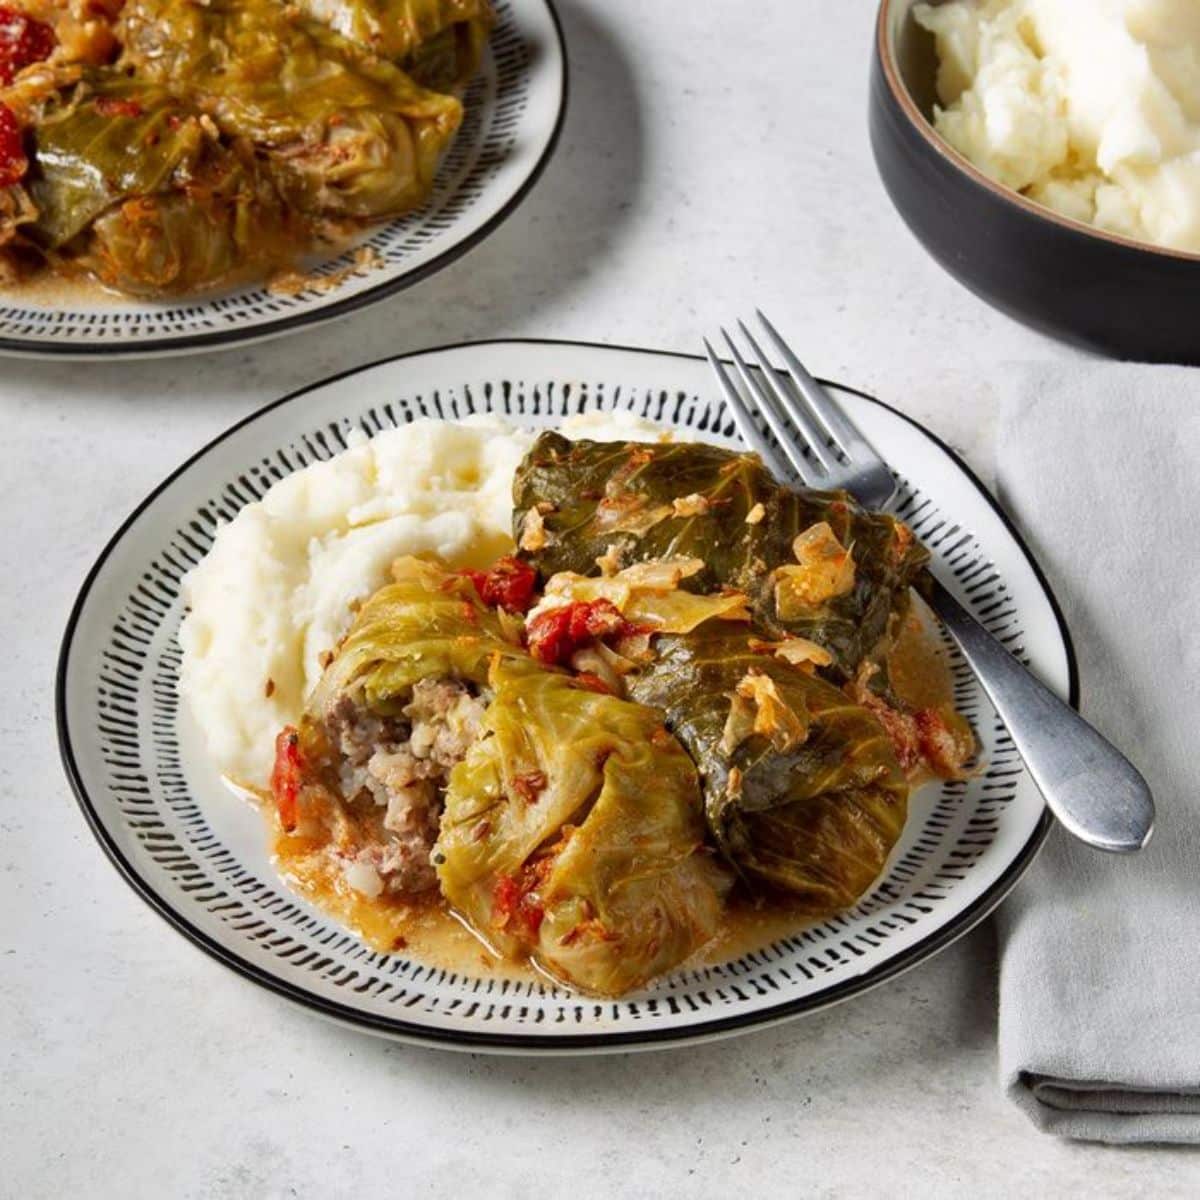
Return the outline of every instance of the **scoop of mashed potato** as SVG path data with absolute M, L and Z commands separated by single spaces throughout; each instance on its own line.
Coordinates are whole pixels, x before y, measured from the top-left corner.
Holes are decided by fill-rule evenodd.
M 990 177 L 1067 216 L 1125 236 L 1179 250 L 1200 252 L 1200 6 L 1190 0 L 969 0 L 917 5 L 915 20 L 935 35 L 939 61 L 937 127 L 939 134 Z
M 512 475 L 535 436 L 488 416 L 457 423 L 422 420 L 368 439 L 360 435 L 345 452 L 285 477 L 219 529 L 209 554 L 185 577 L 184 595 L 189 608 L 179 634 L 183 655 L 179 688 L 202 731 L 212 760 L 223 775 L 243 787 L 263 786 L 269 771 L 275 734 L 299 715 L 304 699 L 321 674 L 323 658 L 350 626 L 354 605 L 388 582 L 390 565 L 399 555 L 435 555 L 454 567 L 484 566 L 511 550 Z M 662 428 L 625 414 L 588 414 L 565 422 L 565 434 L 609 439 L 662 436 Z

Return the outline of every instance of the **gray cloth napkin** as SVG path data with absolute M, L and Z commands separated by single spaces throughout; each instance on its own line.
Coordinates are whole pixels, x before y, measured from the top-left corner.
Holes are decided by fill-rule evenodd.
M 1150 846 L 1138 855 L 1118 858 L 1084 848 L 1055 827 L 1040 858 L 998 915 L 1001 951 L 999 1042 L 1001 1077 L 1012 1098 L 1041 1128 L 1062 1136 L 1116 1143 L 1200 1141 L 1200 372 L 1184 368 L 1090 364 L 1066 368 L 1017 370 L 1003 385 L 998 474 L 1000 499 L 1027 536 L 1063 607 L 1078 655 L 1084 715 L 1132 758 L 1153 788 L 1159 816 Z

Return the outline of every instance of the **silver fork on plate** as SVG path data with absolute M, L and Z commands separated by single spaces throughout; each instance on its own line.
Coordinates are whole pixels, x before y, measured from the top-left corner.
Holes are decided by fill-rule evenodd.
M 1107 851 L 1132 852 L 1143 848 L 1152 833 L 1155 809 L 1149 786 L 1131 763 L 1067 704 L 1047 688 L 976 621 L 935 575 L 929 602 L 978 677 L 1052 812 L 1069 832 L 1087 844 Z M 783 372 L 774 367 L 745 323 L 737 322 L 750 353 L 748 362 L 726 330 L 722 331 L 745 394 L 707 340 L 703 343 L 741 436 L 781 480 L 793 473 L 807 486 L 848 491 L 867 508 L 884 509 L 893 501 L 899 488 L 891 470 L 834 399 L 814 379 L 766 317 L 757 312 L 761 325 L 785 364 Z M 759 413 L 774 438 L 765 437 L 754 418 Z

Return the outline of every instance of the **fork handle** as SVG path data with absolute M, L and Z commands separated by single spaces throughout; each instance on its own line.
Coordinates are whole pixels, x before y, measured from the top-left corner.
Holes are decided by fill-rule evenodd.
M 957 643 L 1004 722 L 1028 770 L 1054 815 L 1070 833 L 1087 844 L 1106 851 L 1130 853 L 1141 849 L 1151 837 L 1156 809 L 1148 785 L 1131 763 L 1076 712 L 1036 678 L 971 616 L 944 586 L 935 579 L 930 604 Z

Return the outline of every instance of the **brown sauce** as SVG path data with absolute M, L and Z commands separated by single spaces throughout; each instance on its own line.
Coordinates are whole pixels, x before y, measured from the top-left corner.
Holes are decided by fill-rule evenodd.
M 56 270 L 40 265 L 16 281 L 0 286 L 0 303 L 53 310 L 118 309 L 131 306 L 148 307 L 166 312 L 175 307 L 220 299 L 247 288 L 268 287 L 274 279 L 255 274 L 241 280 L 234 279 L 211 286 L 157 296 L 143 296 L 124 293 L 104 285 L 92 275 L 77 271 Z M 331 233 L 298 259 L 294 274 L 301 276 L 357 247 L 362 236 L 360 231 L 341 234 Z M 319 291 L 332 290 L 352 277 L 379 264 L 373 261 L 340 269 L 331 287 L 326 276 L 314 275 Z M 277 272 L 280 277 L 289 273 Z
M 18 283 L 0 288 L 0 302 L 27 307 L 41 307 L 52 310 L 100 307 L 118 308 L 122 305 L 145 303 L 136 297 L 124 296 L 105 287 L 92 277 L 80 275 L 61 275 L 46 269 L 30 274 Z
M 472 974 L 483 971 L 503 977 L 530 978 L 530 969 L 498 958 L 451 913 L 440 896 L 432 895 L 428 901 L 414 903 L 383 895 L 371 899 L 348 886 L 336 861 L 327 852 L 329 843 L 306 837 L 287 834 L 280 826 L 272 804 L 265 796 L 262 805 L 270 829 L 275 863 L 282 876 L 296 890 L 380 953 L 398 953 L 427 965 Z
M 935 617 L 921 599 L 914 595 L 911 607 L 901 623 L 887 657 L 889 677 L 896 694 L 914 708 L 939 708 L 953 704 L 953 683 L 948 656 L 939 636 Z
M 528 982 L 547 982 L 547 977 L 529 963 L 506 960 L 493 953 L 482 940 L 457 919 L 439 896 L 417 904 L 383 896 L 371 900 L 350 888 L 337 868 L 313 840 L 284 834 L 269 803 L 263 803 L 273 839 L 274 858 L 281 875 L 296 890 L 380 953 L 395 953 L 425 965 L 469 975 L 479 975 Z M 716 936 L 682 966 L 694 968 L 727 962 L 798 932 L 815 919 L 800 905 L 776 898 L 766 903 L 738 893 L 732 897 Z

